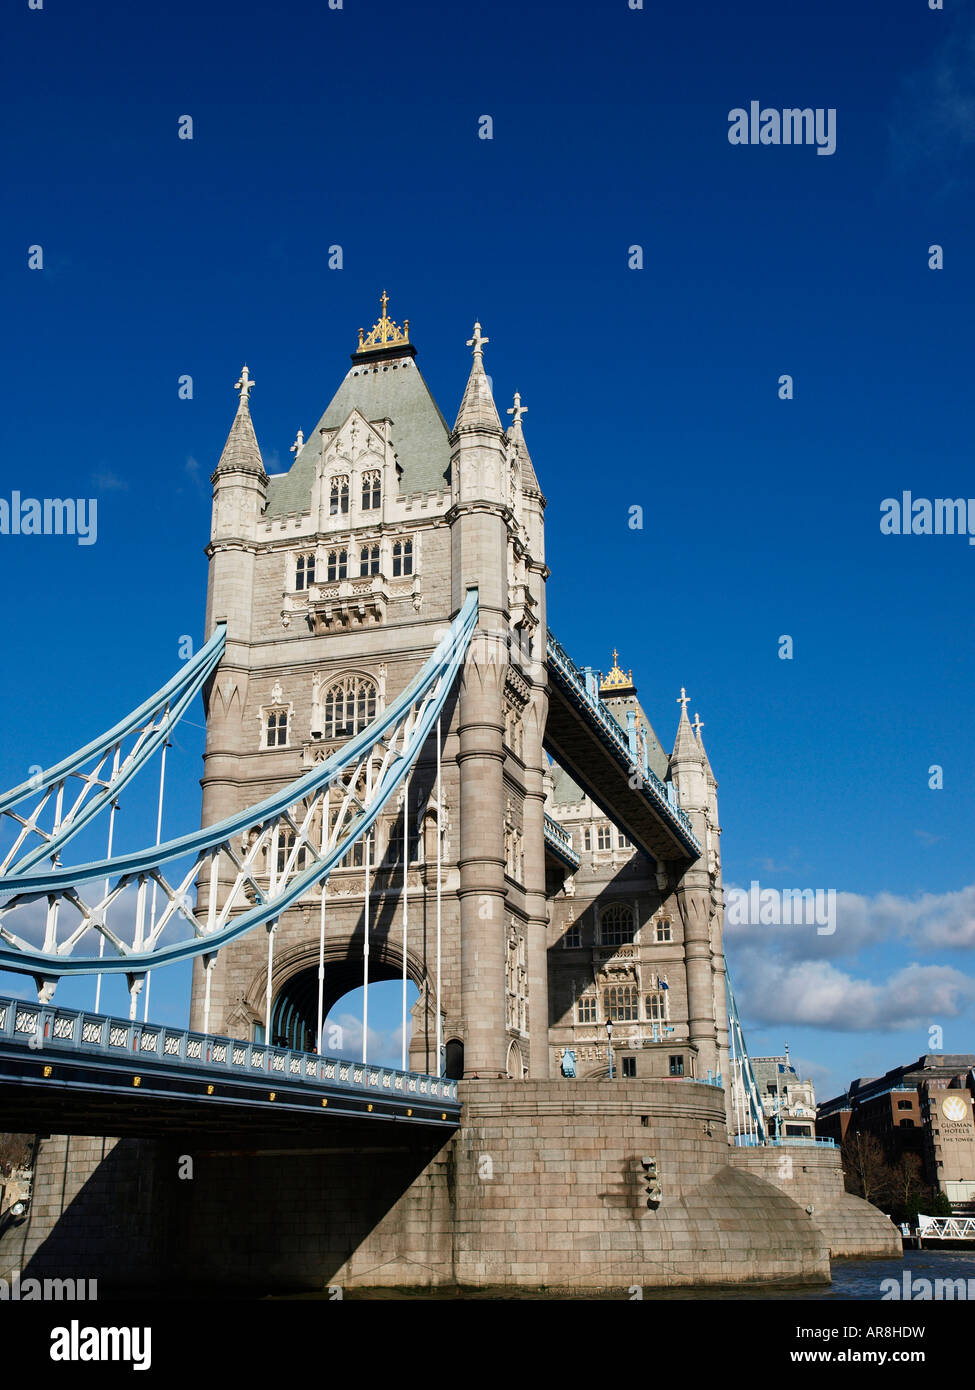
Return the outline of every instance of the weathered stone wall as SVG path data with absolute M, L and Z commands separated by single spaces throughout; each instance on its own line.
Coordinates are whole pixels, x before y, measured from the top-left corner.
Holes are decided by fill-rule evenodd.
M 902 1240 L 898 1230 L 885 1214 L 875 1207 L 845 1190 L 839 1149 L 834 1148 L 794 1146 L 765 1149 L 737 1149 L 732 1157 L 739 1170 L 751 1172 L 784 1191 L 803 1208 L 812 1207 L 812 1220 L 822 1232 L 832 1257 L 899 1257 L 902 1252 Z
M 316 1152 L 230 1153 L 216 1143 L 78 1139 L 54 1138 L 41 1146 L 31 1224 L 3 1240 L 0 1263 L 32 1274 L 98 1278 L 105 1292 L 165 1284 L 174 1292 L 391 1286 L 503 1286 L 575 1290 L 757 1282 L 826 1283 L 829 1243 L 836 1253 L 892 1254 L 899 1245 L 891 1223 L 837 1187 L 835 1156 L 815 1153 L 786 1179 L 778 1168 L 781 1149 L 759 1156 L 730 1150 L 725 1139 L 723 1092 L 691 1080 L 610 1082 L 464 1082 L 462 1130 L 439 1148 L 437 1137 L 404 1128 L 403 1140 L 378 1139 L 375 1151 L 347 1152 L 337 1146 Z M 663 1200 L 657 1210 L 647 1209 L 642 1158 L 656 1157 Z M 193 1180 L 178 1177 L 180 1153 L 193 1155 Z

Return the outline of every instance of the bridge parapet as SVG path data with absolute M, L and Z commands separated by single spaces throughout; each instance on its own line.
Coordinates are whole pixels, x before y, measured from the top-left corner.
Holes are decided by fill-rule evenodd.
M 564 864 L 572 871 L 577 870 L 581 862 L 579 854 L 573 849 L 570 834 L 561 824 L 546 814 L 544 818 L 544 835 L 546 847 Z
M 0 1045 L 26 1046 L 37 1052 L 81 1055 L 124 1062 L 127 1066 L 166 1063 L 197 1068 L 203 1073 L 229 1073 L 250 1079 L 262 1078 L 282 1084 L 336 1085 L 375 1091 L 380 1095 L 457 1103 L 458 1088 L 455 1080 L 258 1043 L 154 1024 L 0 997 Z

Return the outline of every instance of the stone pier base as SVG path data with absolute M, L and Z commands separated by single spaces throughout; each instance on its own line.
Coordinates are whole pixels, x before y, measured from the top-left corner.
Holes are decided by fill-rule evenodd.
M 463 1128 L 444 1144 L 412 1130 L 367 1152 L 304 1145 L 294 1150 L 231 1152 L 215 1138 L 110 1140 L 57 1136 L 42 1143 L 29 1224 L 9 1233 L 0 1244 L 0 1274 L 17 1267 L 27 1276 L 97 1278 L 103 1296 L 155 1287 L 171 1294 L 320 1290 L 326 1286 L 505 1287 L 578 1292 L 711 1284 L 826 1284 L 830 1254 L 898 1254 L 899 1234 L 875 1209 L 843 1193 L 836 1151 L 794 1151 L 791 1172 L 780 1161 L 789 1150 L 737 1151 L 727 1145 L 723 1091 L 698 1082 L 639 1079 L 613 1082 L 462 1082 Z M 655 1158 L 663 1200 L 648 1208 L 643 1158 Z

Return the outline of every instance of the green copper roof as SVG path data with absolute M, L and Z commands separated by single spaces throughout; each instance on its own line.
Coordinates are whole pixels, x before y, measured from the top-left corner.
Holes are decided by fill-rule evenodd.
M 450 458 L 448 427 L 412 357 L 393 359 L 354 362 L 287 475 L 270 479 L 266 515 L 277 516 L 308 511 L 321 444 L 318 430 L 339 428 L 355 407 L 372 423 L 388 417 L 392 422 L 392 442 L 401 470 L 399 489 L 401 494 L 447 490 Z

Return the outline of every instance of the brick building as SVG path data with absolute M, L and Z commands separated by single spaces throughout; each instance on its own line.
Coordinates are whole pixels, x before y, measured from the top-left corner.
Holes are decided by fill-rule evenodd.
M 849 1134 L 868 1133 L 876 1136 L 893 1160 L 908 1152 L 920 1156 L 927 1183 L 944 1193 L 956 1208 L 975 1203 L 975 1120 L 973 1116 L 973 1086 L 975 1082 L 975 1056 L 968 1054 L 925 1054 L 912 1063 L 897 1067 L 877 1078 L 857 1078 L 845 1093 L 821 1104 L 816 1117 L 820 1135 L 833 1138 L 841 1145 Z

